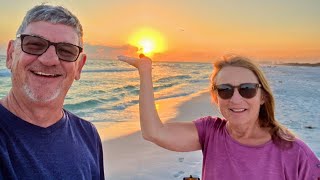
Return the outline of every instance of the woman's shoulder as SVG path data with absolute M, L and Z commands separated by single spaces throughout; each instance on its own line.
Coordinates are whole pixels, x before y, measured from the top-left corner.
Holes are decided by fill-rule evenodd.
M 316 157 L 314 152 L 311 149 L 305 142 L 298 138 L 296 138 L 294 142 L 293 140 L 293 145 L 292 149 L 295 151 L 299 152 L 300 154 L 301 155 L 306 157 L 307 158 L 311 158 L 309 157 L 313 158 Z
M 226 122 L 227 121 L 218 117 L 206 116 L 207 117 L 202 117 L 197 119 L 193 121 L 197 129 L 199 138 L 199 143 L 200 141 L 203 150 L 207 148 L 209 144 L 213 143 L 214 142 L 213 139 L 217 138 L 224 134 L 226 132 L 225 128 Z
M 290 159 L 294 158 L 295 160 L 299 165 L 299 170 L 302 175 L 303 171 L 309 171 L 309 173 L 316 177 L 320 177 L 320 160 L 307 144 L 300 139 L 298 138 L 297 137 L 293 143 L 293 146 L 287 155 L 288 155 L 288 159 Z
M 196 126 L 204 128 L 209 128 L 220 129 L 224 127 L 227 121 L 224 119 L 217 117 L 210 116 L 206 116 L 204 117 L 199 118 L 195 120 L 194 119 L 194 124 L 195 122 Z
M 282 154 L 283 160 L 290 161 L 294 160 L 296 162 L 302 165 L 311 165 L 320 171 L 320 160 L 308 145 L 300 139 L 299 138 L 295 138 L 295 140 L 291 142 L 291 144 L 290 148 L 287 148 L 283 150 L 280 150 L 281 154 Z

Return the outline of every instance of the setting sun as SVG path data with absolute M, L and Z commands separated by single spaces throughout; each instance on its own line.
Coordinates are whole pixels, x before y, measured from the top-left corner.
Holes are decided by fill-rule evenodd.
M 134 46 L 138 48 L 139 49 L 137 53 L 142 53 L 150 56 L 156 53 L 161 53 L 166 51 L 167 49 L 166 41 L 161 33 L 150 28 L 142 28 L 131 34 L 131 36 L 129 38 L 129 44 Z
M 150 53 L 154 50 L 155 46 L 154 44 L 156 43 L 154 42 L 150 39 L 143 39 L 139 42 L 138 43 L 142 48 L 142 52 L 145 54 Z

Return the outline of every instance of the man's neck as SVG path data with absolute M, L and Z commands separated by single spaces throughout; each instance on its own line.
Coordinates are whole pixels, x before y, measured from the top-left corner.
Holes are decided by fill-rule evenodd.
M 11 90 L 7 96 L 2 99 L 1 99 L 0 103 L 7 109 L 18 117 L 25 121 L 38 126 L 43 127 L 48 127 L 52 125 L 61 119 L 63 115 L 62 104 L 60 106 L 53 102 L 43 102 L 41 103 L 37 102 L 33 102 L 26 97 L 27 98 L 20 98 L 16 97 L 12 90 Z

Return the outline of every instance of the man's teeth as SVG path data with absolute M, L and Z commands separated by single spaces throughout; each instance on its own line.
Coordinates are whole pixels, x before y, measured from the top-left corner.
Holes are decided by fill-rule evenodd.
M 38 75 L 45 76 L 56 77 L 60 75 L 56 74 L 49 74 L 41 72 L 33 72 Z
M 237 112 L 242 112 L 246 110 L 247 109 L 231 109 L 232 111 Z

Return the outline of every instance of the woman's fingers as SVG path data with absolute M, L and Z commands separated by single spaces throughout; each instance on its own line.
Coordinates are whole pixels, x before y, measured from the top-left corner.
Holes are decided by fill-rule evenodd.
M 119 57 L 118 55 L 118 60 L 123 61 L 135 67 L 137 67 L 137 61 L 140 59 L 132 57 L 131 57 L 120 55 Z
M 143 54 L 140 54 L 139 57 L 140 58 L 142 58 L 147 57 Z
M 118 60 L 123 61 L 135 67 L 140 71 L 138 72 L 147 72 L 151 70 L 152 68 L 152 60 L 148 57 L 143 54 L 141 54 L 140 53 L 139 58 L 130 57 L 121 55 L 119 57 L 118 55 Z

